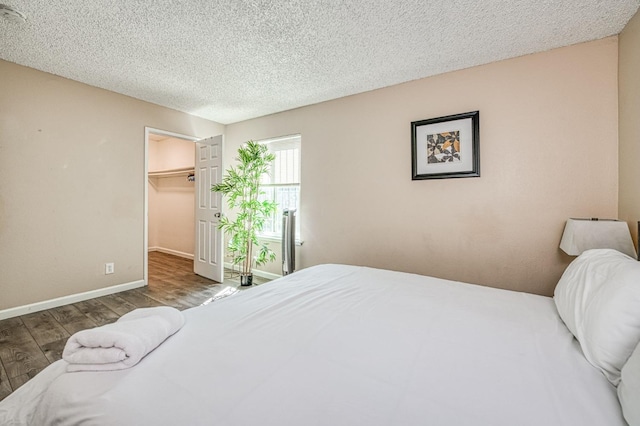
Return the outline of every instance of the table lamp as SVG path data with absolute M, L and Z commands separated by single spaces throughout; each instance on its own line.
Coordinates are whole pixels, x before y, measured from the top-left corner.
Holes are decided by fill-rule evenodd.
M 636 253 L 627 223 L 623 221 L 608 219 L 576 219 L 572 218 L 567 220 L 560 245 L 560 248 L 566 253 L 573 256 L 578 256 L 583 252 L 590 249 L 614 249 L 630 256 L 636 259 Z

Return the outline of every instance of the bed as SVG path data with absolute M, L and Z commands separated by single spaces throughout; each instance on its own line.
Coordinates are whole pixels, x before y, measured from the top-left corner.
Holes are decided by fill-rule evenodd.
M 552 298 L 379 269 L 342 265 L 319 265 L 209 304 L 184 311 L 185 326 L 132 368 L 106 372 L 67 372 L 65 360 L 56 362 L 0 403 L 0 424 L 183 425 L 517 425 L 625 425 L 615 385 L 585 357 L 581 344 L 565 325 Z

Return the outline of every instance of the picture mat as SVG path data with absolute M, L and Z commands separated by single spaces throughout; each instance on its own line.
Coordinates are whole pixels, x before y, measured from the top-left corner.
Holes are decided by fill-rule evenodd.
M 472 118 L 464 118 L 466 119 L 455 120 L 419 126 L 416 127 L 416 174 L 451 173 L 473 171 L 473 135 Z M 450 132 L 459 130 L 460 134 L 460 151 L 461 161 L 457 162 L 435 163 L 427 163 L 427 135 Z

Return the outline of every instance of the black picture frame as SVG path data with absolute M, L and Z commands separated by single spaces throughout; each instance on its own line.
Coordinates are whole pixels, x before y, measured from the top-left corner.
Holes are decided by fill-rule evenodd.
M 464 113 L 411 122 L 412 180 L 476 177 L 480 177 L 479 126 L 479 111 Z

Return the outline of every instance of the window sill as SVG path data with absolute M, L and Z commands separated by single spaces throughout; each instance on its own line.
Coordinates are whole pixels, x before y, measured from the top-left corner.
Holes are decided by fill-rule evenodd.
M 281 239 L 276 237 L 268 236 L 264 236 L 258 235 L 258 239 L 270 242 L 281 243 Z M 303 240 L 296 239 L 295 241 L 295 245 L 298 246 L 302 246 L 304 242 Z

